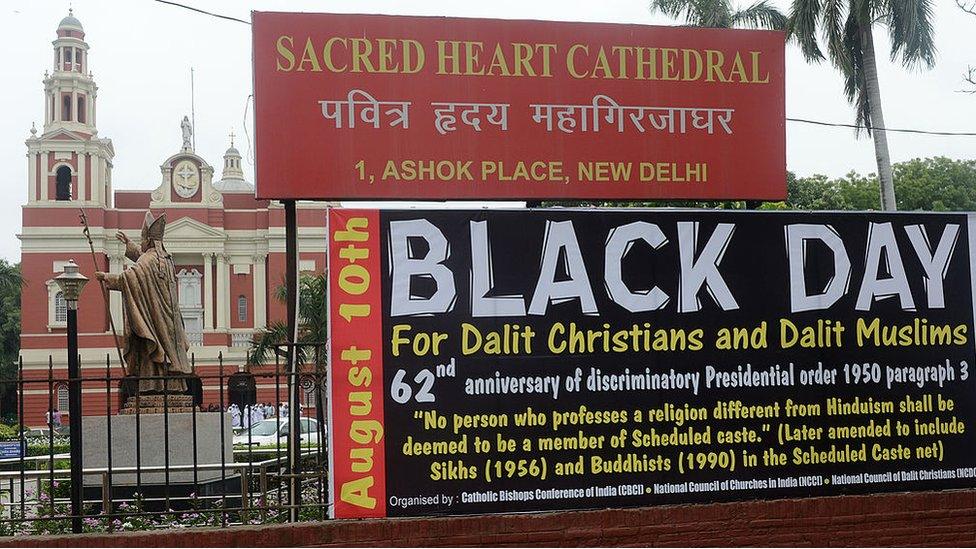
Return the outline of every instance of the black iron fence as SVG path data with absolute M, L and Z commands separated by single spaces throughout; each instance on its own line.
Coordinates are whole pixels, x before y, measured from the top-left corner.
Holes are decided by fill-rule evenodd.
M 0 433 L 0 535 L 71 533 L 73 519 L 80 519 L 83 531 L 115 531 L 173 527 L 208 526 L 284 522 L 292 515 L 302 521 L 328 518 L 326 372 L 320 345 L 311 345 L 311 350 L 302 354 L 295 374 L 288 371 L 285 351 L 277 353 L 276 363 L 240 371 L 226 367 L 221 353 L 213 365 L 195 365 L 195 374 L 177 377 L 187 386 L 182 395 L 139 394 L 139 383 L 164 378 L 124 376 L 108 355 L 103 368 L 82 364 L 80 379 L 74 380 L 50 357 L 46 370 L 25 370 L 21 360 L 17 378 L 0 380 L 4 387 L 16 387 L 18 424 Z M 58 390 L 75 382 L 82 384 L 82 409 L 67 411 L 68 422 L 58 427 Z M 72 459 L 67 423 L 77 422 L 81 433 L 81 464 Z M 81 468 L 82 490 L 72 503 L 71 476 Z M 297 403 L 299 410 L 297 427 L 290 412 Z

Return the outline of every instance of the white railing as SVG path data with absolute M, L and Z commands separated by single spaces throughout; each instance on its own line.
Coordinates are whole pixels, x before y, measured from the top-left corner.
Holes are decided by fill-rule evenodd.
M 250 332 L 233 332 L 231 335 L 231 347 L 249 347 L 251 344 L 253 334 Z
M 203 332 L 187 332 L 186 334 L 188 342 L 191 346 L 203 346 Z

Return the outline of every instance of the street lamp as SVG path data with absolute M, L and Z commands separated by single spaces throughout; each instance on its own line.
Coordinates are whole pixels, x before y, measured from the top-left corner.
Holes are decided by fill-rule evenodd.
M 66 304 L 68 369 L 69 385 L 69 411 L 71 474 L 71 498 L 72 532 L 82 533 L 82 486 L 83 482 L 82 467 L 82 423 L 81 383 L 78 350 L 77 308 L 80 295 L 89 279 L 79 272 L 79 268 L 72 258 L 63 268 L 63 272 L 54 279 L 62 293 Z

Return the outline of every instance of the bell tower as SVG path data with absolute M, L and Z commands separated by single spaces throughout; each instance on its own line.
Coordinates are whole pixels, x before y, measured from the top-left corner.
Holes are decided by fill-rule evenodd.
M 81 22 L 70 11 L 59 23 L 53 44 L 53 72 L 44 72 L 44 120 L 40 136 L 32 126 L 31 135 L 27 140 L 29 176 L 28 205 L 56 206 L 61 205 L 103 207 L 111 207 L 111 170 L 114 151 L 110 140 L 99 138 L 96 125 L 96 112 L 97 87 L 89 67 L 89 48 Z

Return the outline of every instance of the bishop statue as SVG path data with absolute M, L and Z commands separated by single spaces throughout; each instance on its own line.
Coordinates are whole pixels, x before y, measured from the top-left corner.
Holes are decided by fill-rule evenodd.
M 128 375 L 139 377 L 139 393 L 185 393 L 187 389 L 186 376 L 192 374 L 192 367 L 187 352 L 189 346 L 177 297 L 177 284 L 173 259 L 162 244 L 166 220 L 165 213 L 154 219 L 152 212 L 146 212 L 139 247 L 131 241 L 120 230 L 115 237 L 125 245 L 125 255 L 135 263 L 119 274 L 96 272 L 95 277 L 103 281 L 109 290 L 122 292 L 124 320 L 123 354 Z

